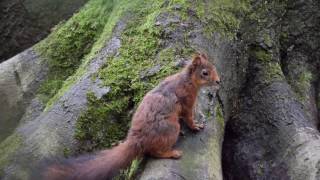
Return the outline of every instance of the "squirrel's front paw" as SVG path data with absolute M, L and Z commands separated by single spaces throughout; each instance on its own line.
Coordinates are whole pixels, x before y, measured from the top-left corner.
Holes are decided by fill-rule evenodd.
M 204 128 L 204 124 L 203 123 L 199 124 L 195 123 L 192 127 L 192 130 L 199 131 Z
M 181 157 L 183 153 L 182 151 L 178 150 L 174 150 L 173 149 L 171 158 L 177 159 L 181 158 Z

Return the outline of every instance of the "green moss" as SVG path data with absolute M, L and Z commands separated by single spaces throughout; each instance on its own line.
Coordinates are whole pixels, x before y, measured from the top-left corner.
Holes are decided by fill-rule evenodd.
M 286 47 L 284 46 L 289 43 L 289 36 L 288 32 L 284 31 L 281 31 L 281 33 L 279 37 L 279 39 L 281 46 L 282 46 Z
M 135 159 L 132 163 L 129 169 L 128 169 L 126 174 L 128 175 L 126 176 L 128 180 L 133 179 L 133 178 L 136 174 L 139 168 L 141 161 L 142 160 Z
M 222 109 L 219 103 L 215 106 L 215 118 L 216 120 L 219 124 L 222 129 L 224 128 L 225 124 L 224 118 L 223 115 Z
M 260 79 L 265 83 L 269 83 L 275 81 L 283 80 L 284 78 L 284 76 L 281 68 L 279 64 L 276 60 L 273 59 L 271 52 L 269 52 L 269 51 L 259 47 L 255 47 L 250 49 L 249 48 L 249 53 L 257 65 L 261 66 L 260 70 L 257 72 L 256 76 Z
M 71 154 L 71 149 L 67 147 L 64 147 L 63 149 L 63 153 L 64 157 L 69 157 Z
M 127 0 L 125 1 L 120 1 L 116 3 L 113 1 L 114 5 L 112 11 L 109 12 L 108 20 L 106 21 L 102 32 L 97 39 L 93 45 L 89 54 L 85 55 L 85 56 L 82 61 L 82 63 L 75 73 L 71 76 L 69 76 L 67 80 L 65 80 L 62 86 L 59 90 L 48 102 L 45 110 L 46 110 L 51 107 L 51 105 L 59 99 L 65 92 L 65 91 L 69 89 L 71 85 L 75 83 L 84 73 L 90 62 L 105 45 L 106 43 L 110 38 L 112 34 L 114 28 L 117 23 L 124 17 L 126 13 L 128 13 L 131 6 L 138 2 L 132 1 Z
M 284 78 L 284 76 L 281 68 L 278 62 L 269 62 L 265 64 L 266 68 L 263 70 L 263 74 L 264 74 L 266 80 L 269 81 L 276 81 L 283 80 Z
M 254 51 L 254 56 L 255 56 L 257 60 L 266 62 L 270 62 L 272 59 L 271 53 L 269 53 L 265 50 L 261 49 L 258 49 Z
M 210 35 L 215 32 L 217 32 L 226 37 L 233 38 L 238 30 L 240 26 L 241 18 L 245 13 L 249 11 L 249 0 L 241 0 L 237 1 L 231 0 L 215 0 L 213 1 L 197 0 L 196 12 L 201 22 L 205 24 L 205 30 L 206 34 Z
M 263 40 L 266 45 L 270 47 L 272 46 L 273 42 L 269 34 L 265 33 L 264 35 L 263 33 Z
M 293 89 L 296 93 L 298 98 L 301 102 L 303 102 L 307 99 L 310 86 L 311 86 L 311 82 L 313 78 L 312 75 L 312 73 L 307 70 L 303 70 L 298 76 L 293 79 L 289 79 L 289 82 L 293 88 Z
M 145 91 L 151 88 L 153 82 L 149 81 L 142 81 L 140 74 L 153 66 L 155 63 L 153 60 L 158 50 L 159 32 L 155 31 L 151 31 L 141 32 L 136 29 L 129 28 L 122 36 L 122 41 L 127 43 L 123 44 L 120 52 L 121 56 L 109 59 L 109 63 L 107 68 L 102 69 L 100 72 L 100 78 L 104 80 L 106 86 L 110 86 L 112 88 L 109 94 L 109 98 L 119 97 L 123 97 L 126 102 L 129 97 L 134 97 L 133 101 L 138 102 L 143 96 Z
M 88 148 L 92 148 L 111 147 L 112 145 L 125 137 L 127 130 L 129 126 L 128 121 L 128 115 L 123 112 L 117 112 L 119 113 L 113 111 L 105 100 L 106 99 L 97 99 L 93 93 L 88 93 L 88 109 L 78 120 L 75 134 L 77 139 L 82 140 L 91 140 L 93 143 L 93 147 Z M 88 150 L 93 150 L 91 149 L 85 149 Z
M 46 103 L 58 92 L 67 78 L 73 74 L 82 62 L 83 57 L 90 52 L 94 43 L 102 32 L 104 25 L 108 19 L 108 16 L 113 6 L 113 0 L 91 0 L 82 10 L 66 22 L 58 26 L 45 40 L 38 44 L 35 48 L 46 60 L 49 66 L 49 73 L 47 79 L 39 89 L 39 97 Z
M 192 5 L 192 2 L 189 0 L 172 0 L 168 2 L 170 3 L 169 4 L 168 11 L 169 12 L 173 14 L 178 14 L 181 18 L 183 20 L 187 20 L 189 18 L 190 14 L 188 12 Z
M 302 89 L 306 89 L 304 88 L 309 87 L 312 79 L 312 73 L 308 71 L 303 71 L 305 72 L 301 73 L 298 79 L 298 83 L 301 88 Z
M 112 179 L 117 180 L 131 180 L 135 179 L 135 175 L 136 176 L 140 166 L 142 160 L 140 159 L 135 159 L 128 168 L 120 172 L 120 174 L 114 178 Z
M 12 134 L 12 135 L 8 137 L 3 141 L 1 142 L 0 147 L 0 178 L 1 176 L 1 170 L 7 165 L 10 160 L 10 157 L 14 157 L 12 155 L 16 153 L 16 152 L 20 147 L 22 143 L 22 140 L 20 136 L 15 133 Z

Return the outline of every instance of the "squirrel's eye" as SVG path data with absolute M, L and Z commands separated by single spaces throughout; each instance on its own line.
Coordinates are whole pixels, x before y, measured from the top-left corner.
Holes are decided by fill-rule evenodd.
M 208 76 L 208 71 L 205 69 L 204 68 L 201 72 L 202 75 L 204 76 Z

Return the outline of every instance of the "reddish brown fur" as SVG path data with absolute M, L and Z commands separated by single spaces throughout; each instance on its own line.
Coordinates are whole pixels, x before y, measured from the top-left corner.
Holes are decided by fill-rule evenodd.
M 199 88 L 205 85 L 209 85 L 219 83 L 220 79 L 214 66 L 208 60 L 207 56 L 203 54 L 198 54 L 193 57 L 192 63 L 188 65 L 180 72 L 174 75 L 168 77 L 155 88 L 146 94 L 136 111 L 133 117 L 131 126 L 125 142 L 110 150 L 106 150 L 99 153 L 94 159 L 66 166 L 58 165 L 49 167 L 45 174 L 45 179 L 52 180 L 70 179 L 79 180 L 87 180 L 110 179 L 119 169 L 126 168 L 134 158 L 147 154 L 159 158 L 181 158 L 182 151 L 172 149 L 178 138 L 180 130 L 179 118 L 183 118 L 189 128 L 197 131 L 204 127 L 202 124 L 196 124 L 194 121 L 194 106 Z

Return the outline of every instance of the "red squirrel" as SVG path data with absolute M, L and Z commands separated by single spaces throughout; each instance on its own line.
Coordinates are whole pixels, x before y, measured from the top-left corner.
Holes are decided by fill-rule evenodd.
M 205 127 L 204 125 L 195 123 L 194 118 L 194 107 L 198 91 L 202 86 L 215 85 L 220 84 L 220 79 L 214 65 L 210 63 L 206 55 L 199 53 L 193 56 L 192 62 L 185 67 L 181 72 L 168 77 L 164 80 L 156 87 L 145 95 L 132 118 L 132 124 L 125 141 L 117 146 L 110 149 L 104 150 L 98 153 L 92 158 L 78 158 L 67 164 L 57 164 L 49 166 L 43 173 L 43 179 L 50 180 L 101 180 L 110 179 L 117 174 L 119 170 L 128 167 L 133 159 L 147 155 L 158 158 L 180 158 L 182 155 L 182 151 L 173 148 L 178 138 L 180 131 L 179 119 L 182 118 L 190 129 L 197 131 Z

